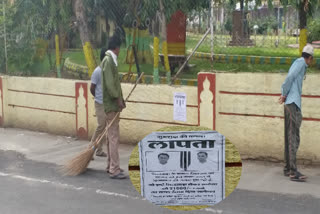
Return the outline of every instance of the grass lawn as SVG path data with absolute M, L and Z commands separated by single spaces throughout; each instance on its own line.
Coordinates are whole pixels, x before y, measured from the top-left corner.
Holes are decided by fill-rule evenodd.
M 50 66 L 49 61 L 47 56 L 46 56 L 43 61 L 34 63 L 31 65 L 27 71 L 25 70 L 22 71 L 13 64 L 8 64 L 8 71 L 9 75 L 28 76 L 43 76 L 48 75 L 46 74 L 50 72 Z M 53 58 L 53 63 L 55 63 L 54 59 L 54 55 Z
M 213 62 L 213 63 L 209 60 L 197 59 L 193 59 L 188 63 L 195 66 L 186 71 L 182 72 L 179 78 L 188 79 L 197 79 L 197 73 L 201 71 L 211 71 L 213 66 L 213 71 L 228 72 L 252 72 L 281 73 L 287 73 L 290 67 L 289 65 L 257 65 L 241 63 L 237 64 L 231 63 L 226 64 L 224 63 L 219 63 Z M 86 65 L 83 53 L 79 51 L 80 52 L 67 52 L 63 57 L 69 57 L 72 62 L 83 65 Z M 129 69 L 129 65 L 125 63 L 126 52 L 122 48 L 118 59 L 120 63 L 118 68 L 120 72 L 126 73 Z M 147 75 L 153 75 L 153 65 L 149 64 L 142 64 L 139 69 Z M 320 73 L 320 70 L 315 68 L 309 68 L 307 72 L 314 73 Z M 160 64 L 160 76 L 165 77 L 165 72 L 164 67 Z M 96 51 L 95 52 L 97 62 L 99 61 L 98 56 L 100 52 Z M 135 63 L 132 67 L 132 71 L 136 73 L 136 68 Z
M 213 62 L 213 64 L 208 60 L 204 60 L 194 59 L 189 62 L 189 64 L 194 64 L 196 65 L 194 69 L 195 70 L 191 70 L 192 73 L 196 73 L 200 71 L 210 71 L 213 66 L 213 71 L 226 72 L 244 72 L 263 73 L 287 73 L 290 67 L 290 65 L 268 65 L 252 64 L 238 63 L 240 64 L 230 63 L 227 64 L 223 63 L 219 63 Z M 308 73 L 320 73 L 320 70 L 316 68 L 308 68 Z
M 257 41 L 264 41 L 264 43 L 259 42 L 259 46 L 245 47 L 237 47 L 225 46 L 232 37 L 225 35 L 215 35 L 214 52 L 218 54 L 267 56 L 279 56 L 298 57 L 298 48 L 290 48 L 286 46 L 289 44 L 296 44 L 296 37 L 280 37 L 280 44 L 278 48 L 274 47 L 272 39 L 274 40 L 275 38 L 259 36 L 256 37 Z M 222 63 L 216 62 L 212 63 L 211 61 L 203 59 L 193 59 L 188 63 L 195 65 L 180 74 L 179 78 L 188 79 L 197 79 L 197 73 L 201 71 L 212 71 L 210 70 L 225 72 L 256 72 L 279 73 L 287 72 L 290 66 L 286 65 L 257 65 L 241 63 L 237 64 L 231 63 Z M 43 62 L 33 64 L 30 68 L 30 72 L 10 72 L 14 74 L 32 76 L 48 76 L 48 74 L 55 75 L 54 71 L 50 71 L 48 56 Z M 82 50 L 76 50 L 64 52 L 63 57 L 65 60 L 68 56 L 73 63 L 82 65 L 86 65 L 85 59 Z M 118 58 L 119 64 L 118 68 L 120 72 L 127 73 L 129 70 L 130 65 L 125 63 L 126 49 L 122 47 Z M 188 33 L 186 46 L 187 50 L 191 50 L 196 46 L 197 42 L 201 39 L 202 35 Z M 139 69 L 147 75 L 153 75 L 153 64 L 141 64 Z M 210 53 L 210 36 L 208 36 L 198 50 L 198 51 Z M 160 62 L 159 67 L 160 76 L 166 77 L 165 69 Z M 93 50 L 98 64 L 100 63 L 99 54 L 100 56 L 100 50 Z M 316 68 L 309 68 L 307 72 L 314 73 L 320 73 L 320 70 Z M 315 56 L 320 58 L 320 50 L 315 48 Z M 53 50 L 52 55 L 52 63 L 55 63 L 55 54 Z M 132 72 L 136 72 L 136 67 L 134 63 L 131 68 Z M 9 71 L 17 71 L 13 66 L 9 66 Z M 62 74 L 63 78 L 66 74 Z M 253 35 L 251 39 L 255 38 Z
M 85 65 L 86 67 L 86 63 L 85 58 L 83 52 L 79 51 L 70 52 L 66 52 L 64 55 L 64 59 L 65 58 L 69 57 L 72 62 L 81 65 Z M 126 53 L 126 52 L 125 48 L 121 48 L 121 50 L 118 59 L 119 63 L 118 68 L 119 72 L 127 73 L 129 71 L 130 65 L 125 63 Z M 141 71 L 144 72 L 145 72 L 146 75 L 153 75 L 153 65 L 149 64 L 142 64 L 140 65 L 139 66 Z M 100 62 L 100 50 L 95 50 L 94 52 L 96 59 L 97 64 L 101 63 Z M 137 72 L 136 65 L 134 64 L 132 64 L 131 71 L 136 73 Z M 164 70 L 162 66 L 161 66 L 163 70 Z
M 263 36 L 259 35 L 255 36 L 251 36 L 252 40 L 256 41 L 257 46 L 246 47 L 232 46 L 228 46 L 228 44 L 231 39 L 230 35 L 215 35 L 214 44 L 214 53 L 217 54 L 243 55 L 263 56 L 286 57 L 299 57 L 299 52 L 298 48 L 291 48 L 287 46 L 290 44 L 296 44 L 296 37 L 289 36 L 285 37 L 284 35 L 280 36 L 280 42 L 277 48 L 275 44 L 277 37 L 273 36 Z M 201 38 L 203 35 L 197 34 L 187 33 L 186 49 L 190 51 L 193 49 Z M 197 51 L 202 52 L 211 53 L 211 37 L 209 34 Z M 315 57 L 320 57 L 320 49 L 315 49 Z

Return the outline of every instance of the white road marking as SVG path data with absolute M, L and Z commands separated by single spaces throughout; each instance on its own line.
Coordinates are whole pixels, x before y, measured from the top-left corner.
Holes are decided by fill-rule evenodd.
M 31 178 L 23 176 L 17 175 L 8 175 L 11 177 L 23 180 L 34 182 L 47 183 L 51 183 L 51 182 L 47 180 L 43 180 Z
M 52 184 L 56 186 L 60 186 L 66 188 L 76 190 L 81 190 L 85 188 L 81 187 L 77 187 L 73 185 L 66 184 L 58 182 L 48 181 L 50 180 L 39 179 L 17 175 L 11 174 L 0 172 L 0 177 L 9 177 L 18 179 L 26 181 L 42 183 Z
M 96 189 L 96 193 L 98 194 L 107 195 L 120 197 L 132 199 L 139 200 L 146 200 L 145 198 L 137 197 L 133 197 L 123 194 L 111 192 L 106 191 L 98 189 L 97 191 Z
M 76 186 L 64 183 L 51 181 L 42 179 L 33 178 L 19 175 L 11 174 L 0 172 L 0 177 L 8 177 L 22 180 L 26 181 L 39 183 L 50 184 L 61 187 L 73 190 L 77 190 L 78 191 L 86 189 L 87 190 L 93 190 L 89 188 L 80 187 L 76 187 Z M 106 191 L 99 189 L 95 190 L 95 191 L 97 194 L 113 196 L 118 197 L 127 198 L 137 200 L 144 200 L 143 198 L 137 197 L 133 197 L 128 195 L 112 192 Z
M 45 184 L 49 184 L 61 187 L 68 189 L 79 191 L 84 190 L 91 190 L 93 189 L 81 187 L 76 187 L 76 186 L 64 183 L 51 181 L 43 179 L 40 179 L 34 178 L 18 175 L 7 173 L 0 172 L 0 177 L 8 177 L 26 181 L 31 182 L 33 182 Z M 130 199 L 135 200 L 140 200 L 144 201 L 147 199 L 140 197 L 134 197 L 127 195 L 119 193 L 112 192 L 106 191 L 99 189 L 95 190 L 96 193 L 101 195 L 105 195 L 117 197 Z M 223 214 L 223 211 L 221 210 L 216 210 L 211 208 L 207 208 L 203 210 L 211 213 L 222 214 Z
M 205 208 L 204 211 L 205 211 L 217 214 L 223 214 L 223 210 L 218 210 L 210 208 Z

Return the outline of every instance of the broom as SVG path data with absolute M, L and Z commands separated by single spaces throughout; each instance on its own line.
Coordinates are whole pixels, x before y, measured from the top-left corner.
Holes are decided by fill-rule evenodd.
M 99 145 L 102 141 L 100 140 L 104 137 L 103 136 L 107 135 L 108 131 L 110 127 L 118 116 L 119 116 L 120 112 L 119 111 L 116 115 L 105 129 L 102 134 L 100 134 L 96 141 L 92 144 L 93 145 L 80 153 L 75 157 L 67 162 L 64 166 L 62 166 L 60 170 L 64 176 L 75 176 L 81 174 L 85 171 L 93 157 L 94 154 Z M 141 73 L 140 77 L 137 80 L 134 86 L 125 100 L 125 102 L 127 102 L 137 85 L 140 81 L 144 73 Z

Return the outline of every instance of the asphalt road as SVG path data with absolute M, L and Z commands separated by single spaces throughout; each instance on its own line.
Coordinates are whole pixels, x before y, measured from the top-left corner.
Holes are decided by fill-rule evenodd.
M 76 177 L 63 177 L 57 172 L 58 166 L 52 163 L 42 162 L 26 159 L 23 154 L 13 151 L 6 151 L 0 150 L 0 214 L 45 214 L 43 213 L 62 214 L 113 213 L 127 214 L 142 213 L 186 213 L 183 211 L 177 212 L 156 206 L 143 199 L 131 184 L 129 179 L 123 180 L 111 180 L 104 171 L 90 169 L 83 175 Z M 187 213 L 200 213 L 241 214 L 320 214 L 320 199 L 307 195 L 295 195 L 274 193 L 258 192 L 238 189 L 221 203 L 211 208 L 199 211 L 190 211 Z

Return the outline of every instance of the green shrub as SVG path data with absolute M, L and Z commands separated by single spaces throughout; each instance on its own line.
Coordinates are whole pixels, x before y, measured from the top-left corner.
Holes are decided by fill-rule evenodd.
M 229 16 L 224 26 L 226 31 L 228 31 L 231 36 L 232 28 L 233 26 L 232 21 L 230 17 Z
M 311 19 L 308 24 L 308 42 L 311 43 L 312 41 L 316 41 L 320 40 L 320 18 L 316 18 L 318 19 Z
M 265 18 L 257 19 L 255 20 L 250 22 L 250 29 L 253 34 L 254 32 L 253 26 L 255 25 L 259 25 L 258 26 L 257 34 L 265 34 L 269 31 L 267 30 L 277 30 L 278 26 L 278 23 L 276 18 L 271 16 L 269 16 Z

